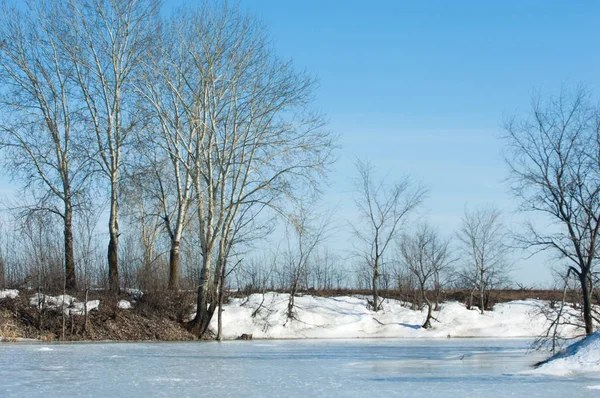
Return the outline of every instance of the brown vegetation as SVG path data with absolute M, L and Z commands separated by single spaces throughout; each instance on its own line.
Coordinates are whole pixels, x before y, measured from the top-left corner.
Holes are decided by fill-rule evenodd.
M 15 341 L 20 338 L 48 341 L 79 341 L 86 340 L 99 341 L 103 340 L 132 341 L 188 341 L 196 338 L 184 328 L 185 317 L 190 313 L 184 315 L 181 308 L 191 309 L 190 305 L 193 301 L 193 294 L 176 294 L 168 295 L 147 293 L 137 302 L 133 309 L 125 310 L 117 308 L 118 301 L 112 296 L 107 294 L 90 294 L 89 299 L 101 299 L 101 304 L 98 310 L 89 311 L 87 318 L 83 315 L 75 315 L 65 318 L 63 335 L 63 317 L 60 309 L 39 309 L 30 305 L 28 297 L 36 293 L 23 291 L 20 297 L 13 299 L 0 299 L 0 336 L 4 336 L 4 341 Z

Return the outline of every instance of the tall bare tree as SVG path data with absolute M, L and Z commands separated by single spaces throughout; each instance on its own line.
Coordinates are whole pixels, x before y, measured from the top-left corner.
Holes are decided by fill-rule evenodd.
M 27 212 L 44 211 L 57 215 L 63 221 L 65 280 L 65 287 L 69 290 L 76 289 L 76 279 L 73 234 L 73 212 L 81 203 L 88 179 L 89 173 L 83 151 L 81 110 L 73 96 L 74 67 L 61 50 L 59 42 L 71 24 L 61 18 L 64 7 L 56 1 L 26 2 L 23 8 L 12 7 L 3 2 L 0 14 L 0 73 L 1 84 L 0 105 L 2 138 L 0 144 L 6 149 L 9 168 L 24 181 L 29 192 L 33 190 L 36 203 L 27 207 Z
M 356 181 L 356 191 L 355 202 L 360 216 L 360 224 L 353 225 L 354 233 L 358 241 L 358 249 L 361 257 L 366 264 L 370 271 L 373 298 L 372 307 L 374 311 L 378 311 L 380 307 L 378 284 L 384 261 L 384 256 L 390 244 L 399 233 L 410 212 L 414 210 L 423 200 L 426 194 L 426 189 L 420 186 L 415 186 L 408 177 L 404 177 L 391 186 L 386 185 L 384 180 L 378 181 L 374 180 L 374 169 L 368 161 L 357 160 L 356 165 L 358 177 Z
M 527 224 L 526 231 L 519 239 L 523 246 L 536 250 L 552 250 L 560 260 L 566 260 L 567 268 L 579 278 L 583 304 L 582 308 L 586 335 L 593 333 L 595 328 L 592 310 L 593 271 L 597 256 L 597 243 L 600 226 L 600 109 L 594 105 L 588 92 L 581 88 L 570 92 L 563 90 L 559 96 L 544 98 L 540 95 L 534 96 L 529 114 L 521 116 L 516 116 L 506 123 L 507 163 L 510 168 L 513 194 L 521 201 L 521 210 L 545 215 L 552 224 L 549 228 L 542 228 L 531 222 Z
M 298 190 L 314 191 L 327 165 L 331 162 L 334 137 L 323 129 L 323 117 L 310 109 L 316 81 L 306 74 L 296 72 L 290 62 L 280 60 L 269 46 L 266 33 L 256 20 L 237 9 L 226 6 L 214 7 L 206 6 L 199 10 L 183 10 L 176 25 L 178 29 L 177 35 L 190 59 L 181 86 L 189 93 L 181 105 L 190 133 L 185 140 L 185 161 L 181 162 L 182 167 L 189 167 L 195 196 L 194 207 L 202 260 L 198 293 L 197 314 L 191 325 L 199 335 L 205 334 L 215 308 L 218 295 L 214 286 L 223 286 L 218 281 L 229 245 L 234 243 L 235 230 L 249 224 L 238 220 L 244 215 L 252 214 L 254 219 L 261 208 L 277 207 L 283 199 L 299 195 Z
M 73 67 L 73 80 L 77 88 L 77 96 L 84 110 L 88 128 L 92 135 L 90 139 L 97 144 L 92 153 L 93 159 L 109 184 L 109 243 L 108 248 L 109 286 L 112 291 L 119 291 L 118 243 L 119 239 L 119 194 L 125 150 L 133 132 L 144 124 L 137 109 L 137 97 L 133 85 L 134 77 L 139 72 L 146 53 L 153 41 L 159 7 L 159 0 L 68 0 L 61 20 L 69 27 L 62 37 L 62 49 L 68 57 Z
M 487 303 L 490 289 L 507 283 L 511 265 L 508 259 L 509 248 L 506 242 L 507 234 L 501 219 L 501 214 L 499 210 L 491 206 L 483 206 L 472 210 L 466 209 L 457 236 L 461 244 L 464 266 L 462 273 L 463 279 L 471 289 L 470 301 L 477 291 L 479 299 L 479 309 L 483 315 Z
M 199 114 L 198 92 L 202 69 L 194 64 L 194 58 L 188 47 L 190 41 L 183 39 L 185 33 L 181 24 L 185 25 L 185 15 L 177 14 L 169 20 L 163 23 L 153 47 L 152 56 L 148 57 L 140 80 L 137 84 L 138 90 L 144 99 L 147 118 L 153 121 L 154 129 L 147 129 L 141 132 L 141 140 L 147 144 L 146 155 L 149 164 L 147 168 L 155 181 L 151 188 L 161 204 L 164 226 L 170 238 L 169 274 L 168 289 L 177 291 L 179 284 L 180 258 L 180 247 L 186 224 L 189 219 L 193 196 L 192 181 L 196 136 L 199 132 L 197 122 Z
M 416 278 L 421 296 L 422 300 L 426 303 L 428 308 L 427 315 L 422 327 L 426 329 L 431 328 L 431 323 L 433 307 L 433 303 L 431 299 L 428 295 L 428 291 L 435 290 L 435 282 L 439 280 L 439 275 L 448 269 L 453 260 L 451 257 L 449 247 L 450 241 L 440 238 L 438 232 L 429 225 L 425 223 L 420 225 L 413 234 L 404 234 L 400 241 L 400 250 L 402 262 L 405 268 Z

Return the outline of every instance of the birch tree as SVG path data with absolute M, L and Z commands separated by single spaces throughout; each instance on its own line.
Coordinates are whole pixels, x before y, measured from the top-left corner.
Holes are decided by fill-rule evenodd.
M 35 204 L 27 207 L 27 212 L 47 212 L 58 216 L 63 223 L 64 249 L 65 289 L 70 290 L 76 289 L 76 279 L 73 234 L 73 212 L 81 205 L 89 175 L 89 169 L 83 153 L 81 110 L 73 95 L 74 68 L 61 50 L 60 41 L 70 26 L 60 17 L 64 9 L 58 2 L 29 2 L 21 9 L 3 3 L 0 13 L 0 72 L 1 86 L 0 91 L 1 134 L 0 143 L 6 151 L 8 167 L 16 177 L 25 182 L 25 188 L 34 195 Z
M 251 225 L 240 220 L 250 214 L 255 221 L 263 208 L 280 208 L 282 200 L 317 191 L 319 181 L 332 159 L 334 137 L 323 129 L 323 117 L 310 109 L 316 81 L 306 74 L 297 72 L 290 62 L 279 59 L 269 46 L 267 34 L 256 20 L 235 8 L 205 6 L 201 9 L 183 9 L 176 22 L 177 36 L 190 59 L 185 73 L 177 72 L 182 77 L 181 86 L 188 94 L 180 104 L 189 133 L 183 140 L 185 161 L 179 163 L 189 171 L 194 195 L 194 209 L 202 258 L 196 315 L 190 326 L 200 335 L 205 334 L 218 302 L 218 291 L 222 286 L 223 269 L 237 230 Z
M 355 202 L 360 218 L 360 222 L 353 225 L 354 233 L 357 240 L 357 248 L 361 259 L 369 270 L 372 294 L 373 296 L 371 306 L 374 311 L 380 311 L 379 289 L 378 285 L 385 259 L 385 255 L 390 244 L 400 233 L 404 223 L 409 215 L 424 199 L 426 191 L 423 187 L 415 186 L 408 177 L 404 177 L 391 186 L 386 185 L 384 180 L 378 181 L 374 180 L 374 169 L 368 161 L 357 160 L 356 165 L 358 176 L 355 182 L 356 188 Z
M 91 154 L 99 170 L 106 179 L 109 189 L 109 243 L 108 247 L 109 287 L 112 291 L 119 291 L 118 243 L 119 239 L 119 195 L 125 151 L 134 131 L 144 125 L 137 110 L 137 100 L 132 83 L 153 40 L 159 4 L 158 0 L 68 0 L 66 10 L 61 18 L 68 23 L 69 28 L 62 37 L 62 49 L 69 58 L 74 70 L 72 79 L 77 87 L 77 96 L 84 110 L 88 129 L 91 133 L 90 142 L 95 142 L 95 147 Z
M 147 143 L 146 158 L 149 162 L 148 170 L 155 180 L 152 188 L 156 193 L 162 212 L 161 217 L 170 240 L 168 289 L 178 290 L 180 265 L 180 247 L 186 224 L 189 219 L 193 196 L 192 183 L 192 173 L 196 165 L 194 161 L 196 137 L 199 132 L 197 122 L 199 111 L 197 97 L 198 83 L 202 80 L 200 68 L 195 67 L 193 58 L 188 50 L 189 40 L 182 40 L 183 34 L 181 26 L 183 16 L 179 14 L 163 24 L 153 49 L 152 55 L 146 60 L 141 78 L 137 83 L 137 89 L 144 99 L 148 119 L 153 121 L 153 129 L 147 129 L 141 132 L 141 140 Z
M 577 276 L 581 288 L 582 312 L 586 335 L 592 334 L 595 328 L 592 303 L 594 285 L 593 274 L 598 254 L 597 249 L 600 226 L 600 110 L 585 89 L 581 88 L 570 92 L 563 90 L 559 96 L 546 98 L 536 95 L 533 99 L 530 111 L 524 115 L 516 116 L 506 123 L 507 163 L 510 169 L 511 186 L 514 196 L 520 200 L 522 211 L 540 214 L 552 223 L 548 229 L 529 222 L 519 240 L 522 246 L 537 251 L 551 250 L 566 266 L 566 276 L 569 272 Z

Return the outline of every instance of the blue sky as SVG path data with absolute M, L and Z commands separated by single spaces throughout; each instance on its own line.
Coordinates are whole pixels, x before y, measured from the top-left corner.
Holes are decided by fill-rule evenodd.
M 331 203 L 340 203 L 340 218 L 351 218 L 353 210 L 351 179 L 353 175 L 353 158 L 367 157 L 388 178 L 407 173 L 431 188 L 423 212 L 444 234 L 451 234 L 458 225 L 466 205 L 494 204 L 504 210 L 507 224 L 516 230 L 524 215 L 515 214 L 516 204 L 510 196 L 505 181 L 507 170 L 502 160 L 502 122 L 505 117 L 527 110 L 533 89 L 555 95 L 563 85 L 587 84 L 596 94 L 600 83 L 599 27 L 600 2 L 518 1 L 373 1 L 293 1 L 256 0 L 239 2 L 241 6 L 258 16 L 270 30 L 274 45 L 281 56 L 293 59 L 297 67 L 318 75 L 321 84 L 315 105 L 329 116 L 329 129 L 340 134 L 342 149 L 325 198 Z M 544 257 L 518 261 L 513 278 L 528 285 L 549 283 L 552 278 Z
M 305 69 L 321 81 L 314 106 L 328 115 L 329 129 L 340 135 L 339 160 L 331 176 L 331 184 L 325 194 L 326 204 L 339 205 L 338 220 L 351 219 L 354 211 L 350 179 L 355 175 L 353 163 L 356 157 L 367 158 L 390 180 L 407 173 L 430 188 L 422 213 L 445 234 L 450 235 L 457 227 L 466 205 L 494 204 L 503 209 L 509 226 L 516 228 L 524 216 L 514 214 L 515 205 L 503 180 L 508 172 L 502 160 L 501 124 L 504 117 L 527 109 L 531 92 L 537 88 L 546 93 L 557 93 L 562 85 L 588 84 L 597 96 L 600 80 L 599 28 L 600 2 L 534 1 L 322 1 L 246 0 L 238 3 L 262 20 L 270 32 L 274 46 L 281 57 L 291 58 L 299 69 Z M 542 257 L 518 262 L 513 278 L 528 285 L 549 283 L 551 275 Z M 341 230 L 331 243 L 342 251 L 348 250 L 346 232 Z M 165 0 L 165 10 L 184 4 L 197 4 L 190 0 Z M 4 183 L 0 190 L 11 190 Z

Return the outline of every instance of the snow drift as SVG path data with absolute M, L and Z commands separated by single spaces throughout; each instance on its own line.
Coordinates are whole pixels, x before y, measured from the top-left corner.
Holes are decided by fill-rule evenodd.
M 593 373 L 600 374 L 600 331 L 597 331 L 584 339 L 571 345 L 548 359 L 540 363 L 532 373 L 553 375 L 560 376 L 568 376 L 576 374 Z
M 306 295 L 295 298 L 295 310 L 293 319 L 287 317 L 288 294 L 280 293 L 266 293 L 264 297 L 260 294 L 254 294 L 246 298 L 234 299 L 224 306 L 223 319 L 223 338 L 232 339 L 244 334 L 252 334 L 254 338 L 275 339 L 318 338 L 433 338 L 460 337 L 536 337 L 543 333 L 548 326 L 547 320 L 539 311 L 540 306 L 548 304 L 537 300 L 514 301 L 495 305 L 493 310 L 482 314 L 476 309 L 468 310 L 463 304 L 456 302 L 448 302 L 440 305 L 439 311 L 435 311 L 431 329 L 420 328 L 426 317 L 426 310 L 412 310 L 398 300 L 384 300 L 383 310 L 376 313 L 367 308 L 367 298 L 350 296 L 334 297 L 318 297 Z M 217 320 L 216 314 L 212 320 L 211 329 L 216 332 Z

